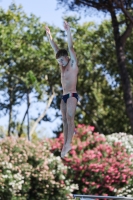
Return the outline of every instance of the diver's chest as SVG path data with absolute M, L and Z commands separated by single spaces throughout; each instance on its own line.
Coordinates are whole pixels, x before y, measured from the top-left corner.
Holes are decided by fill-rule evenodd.
M 71 77 L 73 73 L 71 69 L 69 68 L 70 69 L 65 69 L 65 70 L 61 72 L 61 76 L 65 78 Z

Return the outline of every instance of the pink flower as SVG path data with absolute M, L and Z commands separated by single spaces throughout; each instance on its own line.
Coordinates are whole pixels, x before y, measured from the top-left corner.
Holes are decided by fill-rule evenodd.
M 94 186 L 97 184 L 94 182 L 92 182 L 91 185 Z
M 87 193 L 88 190 L 85 186 L 82 190 L 83 193 Z

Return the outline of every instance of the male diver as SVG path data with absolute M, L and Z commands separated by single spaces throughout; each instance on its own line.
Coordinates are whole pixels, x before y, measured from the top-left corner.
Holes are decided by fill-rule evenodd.
M 71 150 L 71 144 L 75 129 L 74 120 L 77 102 L 78 102 L 78 96 L 76 88 L 77 82 L 78 68 L 76 55 L 73 46 L 72 38 L 71 34 L 70 27 L 67 21 L 64 21 L 64 28 L 67 34 L 68 46 L 69 51 L 70 55 L 70 58 L 69 58 L 67 50 L 63 49 L 59 49 L 52 37 L 50 30 L 47 26 L 45 28 L 47 36 L 52 47 L 56 55 L 56 59 L 59 64 L 61 72 L 61 82 L 63 90 L 63 94 L 60 106 L 61 111 L 62 115 L 63 125 L 64 139 L 64 143 L 63 148 L 61 152 L 61 157 L 64 158 L 67 153 Z

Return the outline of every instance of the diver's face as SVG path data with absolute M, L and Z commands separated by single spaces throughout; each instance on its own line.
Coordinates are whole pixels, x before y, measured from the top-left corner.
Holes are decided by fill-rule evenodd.
M 66 56 L 62 56 L 58 58 L 57 61 L 59 64 L 59 65 L 64 66 L 66 66 L 68 62 L 68 57 Z

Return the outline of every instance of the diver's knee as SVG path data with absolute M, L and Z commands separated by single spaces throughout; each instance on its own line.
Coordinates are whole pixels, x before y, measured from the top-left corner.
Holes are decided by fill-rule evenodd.
M 74 117 L 70 115 L 67 115 L 67 123 L 69 124 L 73 124 L 74 122 Z
M 67 118 L 63 118 L 62 121 L 63 121 L 63 125 L 67 124 Z

